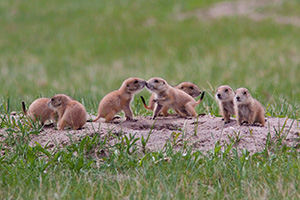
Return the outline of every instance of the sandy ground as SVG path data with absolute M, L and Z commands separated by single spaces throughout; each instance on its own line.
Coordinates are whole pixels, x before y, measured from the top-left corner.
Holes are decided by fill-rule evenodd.
M 32 135 L 31 146 L 37 142 L 43 146 L 47 144 L 51 148 L 58 146 L 71 144 L 70 137 L 74 141 L 79 141 L 86 136 L 93 136 L 100 133 L 100 136 L 107 136 L 111 135 L 118 136 L 127 136 L 135 134 L 135 138 L 147 137 L 151 131 L 150 138 L 146 146 L 147 151 L 154 151 L 161 150 L 169 140 L 177 150 L 181 148 L 183 144 L 196 150 L 206 152 L 214 148 L 217 141 L 220 141 L 220 144 L 227 144 L 233 141 L 237 142 L 237 147 L 239 150 L 246 149 L 252 153 L 262 151 L 265 147 L 269 132 L 273 142 L 280 137 L 284 137 L 283 143 L 289 146 L 298 146 L 300 130 L 299 126 L 300 121 L 284 118 L 268 118 L 265 127 L 242 125 L 237 125 L 236 121 L 233 117 L 229 124 L 224 124 L 221 117 L 203 115 L 196 119 L 192 118 L 188 119 L 175 116 L 161 117 L 154 121 L 149 117 L 136 117 L 137 121 L 126 121 L 123 119 L 117 119 L 110 123 L 100 122 L 92 123 L 88 122 L 82 130 L 56 130 L 53 128 L 46 128 L 38 135 Z M 109 137 L 111 145 L 116 141 L 116 137 Z M 174 140 L 176 134 L 180 134 L 178 138 Z M 141 146 L 140 138 L 137 143 Z

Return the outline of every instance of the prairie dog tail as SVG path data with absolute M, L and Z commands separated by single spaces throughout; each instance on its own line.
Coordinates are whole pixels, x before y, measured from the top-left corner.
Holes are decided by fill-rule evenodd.
M 203 91 L 199 100 L 197 102 L 196 100 L 196 105 L 200 104 L 204 97 L 205 92 Z
M 145 98 L 144 100 L 143 96 L 141 96 L 141 99 L 145 108 L 149 110 L 151 110 L 151 108 L 150 107 L 146 105 Z
M 28 122 L 31 127 L 33 127 L 32 122 L 30 121 L 32 121 L 28 115 L 27 114 L 26 105 L 25 107 L 25 102 L 22 101 L 22 109 L 24 113 L 24 114 L 28 120 Z
M 85 122 L 95 122 L 102 117 L 98 116 L 97 118 L 93 120 L 94 119 L 90 119 Z
M 22 101 L 22 109 L 25 115 L 27 115 L 26 106 L 25 107 L 25 102 Z

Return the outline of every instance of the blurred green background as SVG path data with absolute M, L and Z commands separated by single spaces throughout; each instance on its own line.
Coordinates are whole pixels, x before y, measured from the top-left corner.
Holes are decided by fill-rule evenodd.
M 172 86 L 184 81 L 192 81 L 207 93 L 203 105 L 196 108 L 198 112 L 217 114 L 218 110 L 215 100 L 213 99 L 214 91 L 219 85 L 226 84 L 234 88 L 245 87 L 265 106 L 268 115 L 299 117 L 300 81 L 300 27 L 290 24 L 283 24 L 276 22 L 275 17 L 293 17 L 300 20 L 300 2 L 296 0 L 285 0 L 280 3 L 263 5 L 252 12 L 271 15 L 263 20 L 252 20 L 246 15 L 233 15 L 217 18 L 204 17 L 196 18 L 197 14 L 205 11 L 221 0 L 179 0 L 175 1 L 171 0 L 118 0 L 104 1 L 92 0 L 86 1 L 50 0 L 12 0 L 0 2 L 0 96 L 2 104 L 6 104 L 9 97 L 11 110 L 21 111 L 21 101 L 25 101 L 28 106 L 36 97 L 50 97 L 57 93 L 66 93 L 84 104 L 89 112 L 95 113 L 102 97 L 110 91 L 118 89 L 125 78 L 136 76 L 146 79 L 155 76 L 164 77 Z M 141 105 L 138 99 L 141 94 L 149 98 L 149 93 L 146 89 L 137 95 L 134 107 Z M 179 18 L 184 14 L 188 14 L 185 19 Z M 147 112 L 141 109 L 135 113 Z

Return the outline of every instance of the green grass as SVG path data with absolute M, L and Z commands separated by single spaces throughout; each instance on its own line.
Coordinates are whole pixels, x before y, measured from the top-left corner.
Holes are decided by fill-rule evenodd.
M 222 152 L 218 142 L 212 152 L 200 152 L 185 148 L 178 152 L 174 151 L 172 143 L 166 143 L 165 148 L 156 152 L 146 152 L 143 147 L 136 144 L 141 138 L 119 136 L 119 142 L 111 147 L 105 139 L 98 136 L 84 138 L 79 142 L 51 151 L 46 147 L 29 145 L 31 134 L 39 134 L 39 126 L 32 129 L 18 121 L 12 123 L 7 120 L 7 113 L 14 111 L 21 112 L 21 101 L 25 101 L 28 105 L 35 99 L 42 96 L 49 97 L 57 93 L 66 93 L 83 103 L 89 112 L 95 113 L 102 97 L 109 92 L 120 87 L 123 80 L 134 75 L 146 79 L 155 76 L 161 76 L 173 85 L 186 81 L 194 82 L 207 93 L 202 104 L 197 107 L 197 112 L 216 115 L 219 113 L 214 97 L 214 91 L 220 84 L 228 84 L 234 88 L 247 87 L 255 98 L 262 102 L 269 116 L 299 118 L 300 80 L 300 45 L 299 28 L 288 25 L 279 25 L 271 20 L 256 22 L 240 16 L 211 20 L 205 19 L 199 20 L 194 17 L 180 21 L 176 18 L 179 13 L 192 11 L 197 8 L 205 8 L 218 1 L 170 1 L 121 0 L 103 1 L 66 1 L 28 1 L 13 0 L 0 2 L 0 111 L 2 115 L 0 126 L 7 134 L 1 132 L 0 183 L 0 199 L 155 199 L 197 199 L 201 197 L 207 199 L 270 199 L 299 199 L 299 154 L 296 148 L 285 147 L 280 139 L 274 140 L 268 138 L 265 150 L 251 156 L 248 151 L 236 152 L 234 147 L 235 141 L 222 147 L 226 150 Z M 142 108 L 139 96 L 150 97 L 149 93 L 145 90 L 136 95 L 133 105 L 134 115 L 150 115 L 151 113 Z M 284 8 L 299 16 L 295 10 L 296 6 L 285 6 Z M 269 7 L 272 11 L 277 12 L 278 7 Z
M 54 1 L 48 2 L 40 1 L 32 3 L 25 1 L 3 1 L 1 5 L 4 20 L 1 20 L 0 41 L 1 68 L 0 79 L 2 84 L 0 90 L 3 100 L 10 96 L 12 110 L 21 110 L 20 102 L 24 100 L 28 104 L 38 97 L 43 96 L 51 96 L 57 93 L 66 93 L 84 103 L 89 111 L 96 112 L 98 103 L 105 94 L 120 87 L 123 80 L 131 76 L 138 76 L 145 79 L 155 76 L 160 76 L 166 79 L 170 84 L 175 85 L 183 81 L 190 81 L 195 83 L 204 90 L 211 91 L 210 84 L 214 89 L 221 84 L 228 84 L 234 88 L 245 87 L 267 107 L 270 101 L 273 105 L 281 101 L 285 101 L 291 105 L 297 104 L 300 97 L 299 77 L 299 28 L 275 24 L 270 21 L 255 22 L 241 17 L 228 18 L 212 21 L 200 21 L 195 18 L 178 21 L 176 16 L 180 13 L 186 11 L 187 3 L 183 1 L 135 1 L 112 1 L 106 2 L 90 1 L 85 3 L 78 1 Z M 278 108 L 268 111 L 273 115 L 292 115 L 291 112 L 283 113 L 277 113 Z M 211 97 L 209 104 L 217 106 Z M 147 96 L 148 92 L 144 91 L 140 93 Z M 201 3 L 210 5 L 206 0 Z
M 87 136 L 81 139 L 81 141 L 64 147 L 50 150 L 47 146 L 43 148 L 38 144 L 33 147 L 28 145 L 29 135 L 39 133 L 35 131 L 28 132 L 28 127 L 17 122 L 18 126 L 13 129 L 7 129 L 7 135 L 1 145 L 6 154 L 0 158 L 1 177 L 0 182 L 2 199 L 35 199 L 39 198 L 50 199 L 119 199 L 127 198 L 132 199 L 197 199 L 201 198 L 210 199 L 246 199 L 296 199 L 299 195 L 300 166 L 298 149 L 286 146 L 282 144 L 283 135 L 275 139 L 267 138 L 266 146 L 263 151 L 251 155 L 246 149 L 240 152 L 235 150 L 235 141 L 222 145 L 217 141 L 213 150 L 208 152 L 193 151 L 183 146 L 180 151 L 173 151 L 173 142 L 166 142 L 165 147 L 157 152 L 141 151 L 143 147 L 136 143 L 143 138 L 137 138 L 134 134 L 129 137 L 120 135 L 116 136 L 117 142 L 113 145 L 109 145 L 105 137 L 101 137 L 97 134 L 91 137 Z M 113 133 L 109 133 L 109 137 L 113 137 Z M 12 130 L 18 130 L 18 134 Z
M 300 2 L 297 0 L 284 0 L 279 3 L 271 4 L 262 8 L 258 9 L 260 12 L 265 13 L 265 12 L 277 15 L 295 17 L 299 17 Z

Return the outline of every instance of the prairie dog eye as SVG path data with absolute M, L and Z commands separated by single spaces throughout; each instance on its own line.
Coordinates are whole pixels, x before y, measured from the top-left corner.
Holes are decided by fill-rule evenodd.
M 160 82 L 158 80 L 154 80 L 155 84 L 156 83 Z
M 137 82 L 138 84 L 138 80 L 137 80 L 133 82 L 136 84 Z
M 225 92 L 228 92 L 228 89 L 225 89 Z
M 188 87 L 193 90 L 194 89 L 193 86 Z
M 51 101 L 53 102 L 54 100 L 52 97 Z
M 242 94 L 246 95 L 248 93 L 246 91 Z

